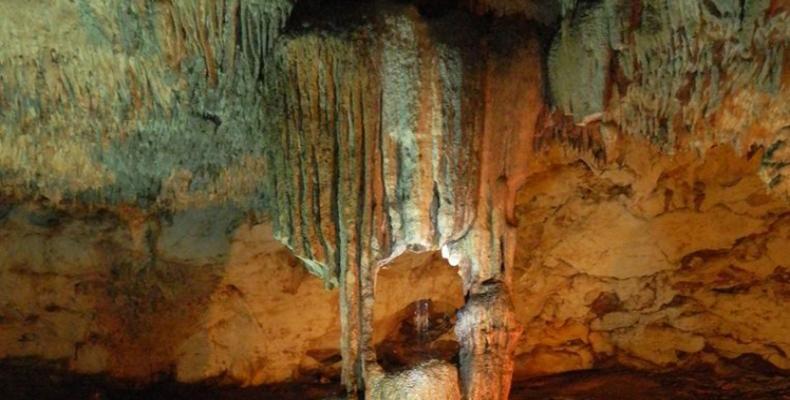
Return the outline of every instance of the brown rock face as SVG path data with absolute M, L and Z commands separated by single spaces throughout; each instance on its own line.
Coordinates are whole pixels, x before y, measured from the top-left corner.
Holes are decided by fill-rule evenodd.
M 337 348 L 336 295 L 323 289 L 272 236 L 270 224 L 242 222 L 233 210 L 198 210 L 176 214 L 169 218 L 148 217 L 139 225 L 125 223 L 124 216 L 111 213 L 58 213 L 48 209 L 17 206 L 8 213 L 0 231 L 2 299 L 2 357 L 39 357 L 51 360 L 66 360 L 70 369 L 85 373 L 106 372 L 119 378 L 149 380 L 158 374 L 173 373 L 179 381 L 192 382 L 222 375 L 229 381 L 247 384 L 270 383 L 293 379 L 322 365 L 310 355 L 310 349 Z M 309 325 L 302 325 L 296 314 L 311 321 Z
M 530 375 L 589 368 L 611 362 L 649 369 L 666 369 L 731 358 L 750 353 L 758 354 L 779 368 L 787 369 L 785 336 L 788 326 L 782 310 L 787 301 L 785 285 L 777 279 L 789 254 L 787 244 L 787 201 L 781 196 L 768 193 L 759 176 L 759 155 L 740 157 L 728 148 L 714 148 L 702 156 L 678 154 L 673 156 L 652 155 L 632 149 L 619 165 L 598 167 L 578 163 L 565 166 L 530 181 L 519 194 L 518 206 L 520 247 L 516 255 L 514 293 L 517 314 L 527 331 L 518 352 L 519 373 Z
M 69 369 L 82 373 L 105 373 L 117 378 L 149 381 L 162 374 L 172 374 L 181 383 L 217 379 L 233 384 L 254 385 L 291 381 L 334 380 L 340 373 L 340 330 L 336 291 L 327 291 L 282 244 L 273 238 L 270 223 L 245 218 L 235 210 L 194 210 L 169 216 L 141 216 L 130 222 L 130 216 L 111 213 L 59 212 L 39 206 L 10 206 L 0 229 L 0 253 L 4 262 L 0 275 L 3 289 L 0 293 L 3 358 L 37 357 L 54 361 L 65 361 Z M 456 311 L 463 303 L 460 277 L 436 254 L 428 253 L 398 258 L 380 274 L 374 324 L 376 349 L 393 369 L 436 358 L 453 361 L 459 347 L 452 331 Z M 422 302 L 428 317 L 422 334 L 415 332 L 415 305 Z M 423 353 L 401 351 L 417 344 L 434 356 L 425 359 Z
M 70 370 L 145 381 L 166 373 L 185 383 L 211 379 L 243 385 L 341 380 L 350 398 L 495 400 L 509 397 L 512 379 L 599 368 L 623 367 L 656 372 L 708 367 L 723 373 L 733 360 L 754 359 L 777 375 L 789 371 L 790 221 L 787 42 L 790 37 L 789 8 L 783 1 L 490 0 L 337 2 L 316 0 L 79 1 L 52 5 L 5 0 L 0 65 L 0 358 L 36 357 L 63 361 Z

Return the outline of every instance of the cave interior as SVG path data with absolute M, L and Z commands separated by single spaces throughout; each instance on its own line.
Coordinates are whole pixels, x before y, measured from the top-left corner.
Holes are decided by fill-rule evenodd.
M 790 399 L 790 0 L 0 0 L 0 389 L 3 399 L 346 399 L 350 400 L 663 399 Z

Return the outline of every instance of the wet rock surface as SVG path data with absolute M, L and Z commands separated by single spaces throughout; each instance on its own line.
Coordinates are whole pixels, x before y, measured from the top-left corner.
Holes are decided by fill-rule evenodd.
M 596 370 L 561 374 L 515 382 L 510 398 L 527 400 L 538 399 L 563 400 L 609 400 L 643 399 L 650 400 L 673 399 L 693 400 L 700 399 L 716 399 L 727 400 L 744 399 L 761 400 L 790 398 L 790 379 L 784 372 L 736 368 L 724 372 L 718 372 L 708 368 L 675 371 L 663 373 L 649 373 L 641 371 L 617 370 Z
M 661 373 L 629 370 L 620 368 L 573 372 L 515 381 L 509 398 L 520 400 L 545 399 L 558 400 L 624 400 L 637 398 L 650 400 L 679 399 L 685 400 L 720 399 L 776 400 L 790 398 L 790 377 L 754 357 L 741 357 L 717 370 L 709 368 L 687 369 Z M 324 400 L 345 398 L 344 390 L 338 382 L 322 382 L 306 380 L 291 383 L 243 388 L 222 385 L 209 381 L 192 384 L 175 383 L 171 378 L 160 377 L 160 382 L 144 385 L 115 380 L 99 375 L 90 376 L 65 373 L 62 369 L 30 360 L 17 359 L 0 362 L 0 387 L 6 400 L 40 399 L 45 400 L 141 400 L 146 399 L 159 400 L 203 399 L 244 400 L 260 399 L 287 400 Z
M 377 358 L 385 370 L 395 371 L 433 359 L 443 360 L 452 363 L 457 361 L 457 356 L 460 346 L 452 331 L 455 321 L 455 309 L 449 308 L 442 309 L 441 305 L 435 305 L 429 300 L 421 300 L 411 304 L 398 315 L 400 322 L 395 331 L 391 332 L 377 347 Z
M 28 359 L 13 359 L 0 362 L 0 389 L 5 400 L 28 400 L 32 399 L 53 400 L 183 400 L 191 399 L 202 400 L 249 400 L 258 399 L 287 400 L 339 399 L 344 397 L 344 390 L 338 382 L 326 382 L 312 381 L 307 379 L 297 382 L 250 387 L 241 387 L 233 385 L 223 385 L 216 381 L 204 381 L 191 384 L 179 383 L 172 377 L 160 376 L 157 382 L 144 384 L 110 378 L 105 375 L 91 375 L 67 373 L 62 367 Z

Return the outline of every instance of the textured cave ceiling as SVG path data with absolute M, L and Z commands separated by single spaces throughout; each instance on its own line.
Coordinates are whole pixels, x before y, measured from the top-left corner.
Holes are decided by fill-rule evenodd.
M 781 99 L 787 23 L 782 1 L 655 2 L 602 1 L 598 2 L 544 1 L 417 2 L 416 9 L 407 2 L 262 1 L 176 2 L 21 2 L 4 1 L 2 65 L 3 144 L 0 156 L 4 192 L 14 196 L 74 200 L 85 204 L 128 203 L 167 208 L 230 201 L 252 208 L 273 209 L 267 176 L 276 175 L 276 134 L 295 112 L 310 113 L 294 101 L 313 102 L 326 108 L 332 99 L 307 97 L 287 103 L 301 72 L 318 97 L 335 85 L 338 94 L 356 84 L 359 96 L 378 90 L 392 97 L 382 110 L 385 123 L 415 125 L 424 113 L 418 107 L 420 95 L 436 97 L 439 127 L 472 130 L 461 109 L 469 102 L 508 102 L 514 112 L 518 104 L 527 111 L 509 118 L 527 119 L 545 107 L 572 116 L 574 121 L 600 120 L 603 132 L 646 137 L 667 151 L 690 148 L 702 151 L 714 143 L 731 143 L 741 152 L 754 145 L 769 148 L 782 140 L 787 111 Z M 512 68 L 525 51 L 536 53 L 533 67 L 541 70 L 529 89 L 542 95 L 497 93 L 484 99 L 483 68 Z M 535 141 L 570 134 L 571 127 L 529 126 Z M 506 134 L 517 136 L 526 128 L 514 124 Z M 433 93 L 417 93 L 428 83 L 436 86 Z M 541 18 L 534 9 L 550 15 Z

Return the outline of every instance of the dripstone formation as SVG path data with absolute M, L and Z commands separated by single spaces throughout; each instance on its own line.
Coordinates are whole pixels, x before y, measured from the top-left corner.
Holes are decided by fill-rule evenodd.
M 351 399 L 508 399 L 512 379 L 607 366 L 663 371 L 753 357 L 779 371 L 790 371 L 790 320 L 785 311 L 790 299 L 790 126 L 789 3 L 779 0 L 629 0 L 331 1 L 327 0 L 59 1 L 52 3 L 0 0 L 0 277 L 0 345 L 0 356 L 66 360 L 70 370 L 145 380 L 170 368 L 182 382 L 224 376 L 236 384 L 285 382 L 308 374 L 339 375 Z M 451 349 L 454 355 L 407 362 L 385 351 L 403 338 L 404 326 L 418 333 L 421 347 Z M 445 274 L 448 263 L 460 277 L 456 288 Z M 398 278 L 399 263 L 410 264 L 410 278 Z M 407 307 L 410 294 L 434 300 Z M 407 315 L 423 312 L 418 328 Z M 141 354 L 146 347 L 160 349 L 155 357 Z

